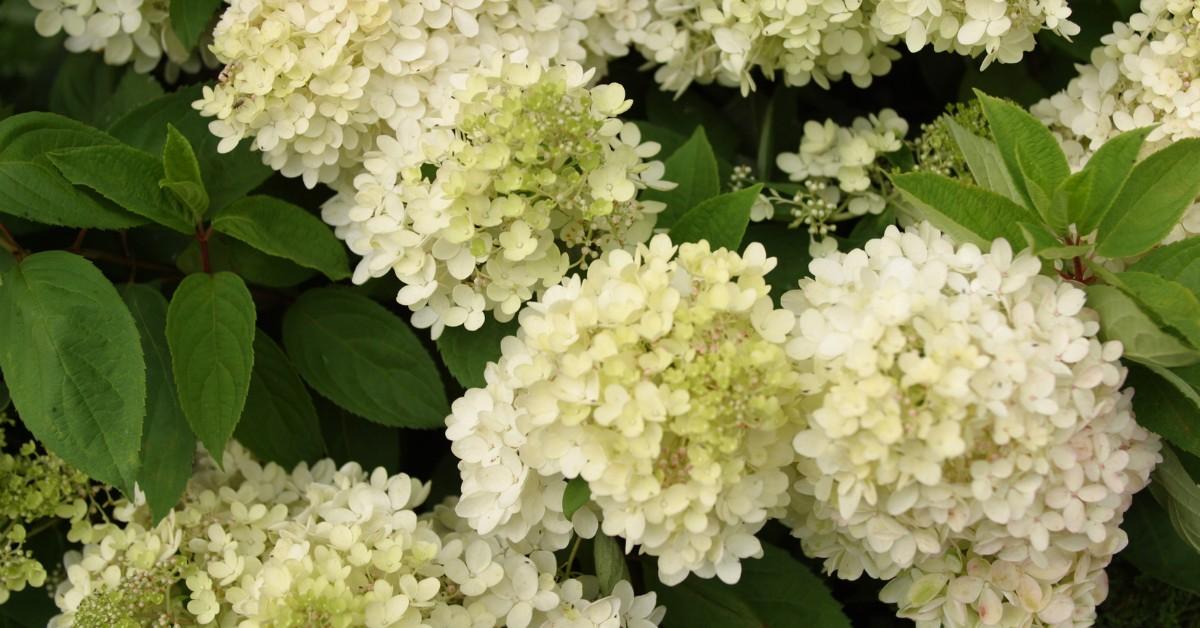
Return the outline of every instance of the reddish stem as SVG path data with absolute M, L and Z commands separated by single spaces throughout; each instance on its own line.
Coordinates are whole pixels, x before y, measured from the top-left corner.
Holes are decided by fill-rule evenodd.
M 3 245 L 5 249 L 9 250 L 18 260 L 24 258 L 27 253 L 4 224 L 0 222 L 0 245 Z
M 199 245 L 202 270 L 205 273 L 212 274 L 211 260 L 209 246 L 208 242 L 211 235 L 211 228 L 206 230 L 201 226 L 197 226 L 196 233 L 196 239 Z
M 81 249 L 85 239 L 88 232 L 88 228 L 80 229 L 69 251 L 77 253 Z

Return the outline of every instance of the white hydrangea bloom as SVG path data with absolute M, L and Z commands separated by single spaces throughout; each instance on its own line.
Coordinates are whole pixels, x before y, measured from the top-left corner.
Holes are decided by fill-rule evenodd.
M 1127 23 L 1116 23 L 1114 32 L 1102 38 L 1102 45 L 1092 51 L 1091 64 L 1079 67 L 1080 73 L 1065 90 L 1035 105 L 1031 110 L 1058 135 L 1074 166 L 1078 169 L 1103 143 L 1125 131 L 1156 124 L 1143 151 L 1147 154 L 1180 139 L 1200 137 L 1200 76 L 1200 7 L 1192 0 L 1143 0 L 1140 9 Z M 1200 233 L 1200 203 L 1196 203 L 1185 215 L 1181 223 L 1165 240 L 1169 243 Z
M 322 215 L 354 252 L 363 256 L 352 278 L 358 283 L 393 272 L 405 285 L 397 300 L 415 310 L 414 324 L 439 336 L 445 326 L 479 329 L 487 312 L 506 322 L 533 295 L 558 282 L 572 267 L 583 267 L 601 251 L 631 246 L 648 238 L 662 203 L 638 201 L 637 192 L 647 187 L 668 188 L 661 180 L 663 163 L 647 160 L 659 151 L 658 143 L 642 142 L 637 126 L 615 118 L 631 105 L 619 84 L 585 87 L 592 74 L 573 64 L 544 70 L 536 66 L 498 62 L 463 77 L 454 96 L 459 105 L 450 130 L 431 132 L 422 138 L 424 161 L 413 161 L 400 141 L 385 136 L 379 139 L 380 150 L 366 154 L 365 172 L 354 178 L 352 189 L 329 200 Z
M 707 243 L 674 245 L 662 234 L 632 253 L 616 249 L 590 265 L 585 278 L 575 276 L 552 288 L 521 312 L 519 333 L 502 341 L 502 358 L 486 367 L 487 388 L 471 390 L 454 403 L 447 430 L 464 481 L 458 510 L 478 531 L 521 540 L 538 521 L 547 526 L 562 523 L 561 501 L 566 479 L 585 479 L 606 534 L 625 538 L 627 552 L 636 545 L 657 558 L 661 581 L 675 584 L 691 573 L 735 583 L 740 576 L 740 559 L 762 555 L 755 532 L 788 504 L 789 471 L 795 456 L 789 441 L 803 425 L 799 380 L 781 346 L 794 321 L 791 313 L 773 306 L 763 276 L 776 265 L 759 244 L 750 244 L 742 256 L 726 250 L 711 251 Z M 593 525 L 591 511 L 576 513 L 575 527 Z
M 565 546 L 565 536 L 539 535 L 520 545 L 475 533 L 454 513 L 453 500 L 423 516 L 413 511 L 428 496 L 429 486 L 402 474 L 390 476 L 381 468 L 369 473 L 352 463 L 338 468 L 329 459 L 288 472 L 274 464 L 258 465 L 239 445 L 231 444 L 225 454 L 223 471 L 205 456 L 180 505 L 155 526 L 143 502 L 125 503 L 116 509 L 118 523 L 76 524 L 70 538 L 84 544 L 82 551 L 67 555 L 67 576 L 54 597 L 62 613 L 50 621 L 53 628 L 80 625 L 167 625 L 199 623 L 243 628 L 299 626 L 431 626 L 494 627 L 556 626 L 649 628 L 660 622 L 665 609 L 655 607 L 654 593 L 636 597 L 627 582 L 618 585 L 611 596 L 600 597 L 595 587 L 576 580 L 557 581 L 554 551 Z M 184 608 L 165 602 L 162 595 L 173 587 L 186 593 Z
M 153 70 L 164 57 L 170 62 L 172 72 L 181 68 L 192 73 L 200 69 L 201 59 L 200 54 L 187 50 L 171 28 L 169 14 L 169 3 L 162 0 L 29 0 L 31 5 L 39 11 L 35 24 L 36 32 L 45 37 L 53 37 L 61 32 L 66 34 L 64 46 L 72 52 L 101 52 L 106 63 L 112 65 L 132 63 L 135 71 L 144 73 Z
M 209 129 L 222 139 L 220 149 L 228 150 L 247 137 L 254 137 L 252 147 L 264 153 L 264 162 L 288 176 L 302 176 L 307 185 L 335 182 L 343 170 L 355 169 L 380 137 L 394 138 L 419 161 L 419 138 L 424 130 L 443 125 L 455 116 L 452 82 L 457 75 L 499 57 L 539 66 L 570 61 L 600 63 L 585 45 L 599 51 L 621 47 L 610 35 L 590 39 L 586 20 L 610 17 L 619 22 L 622 2 L 606 8 L 584 0 L 453 0 L 432 2 L 417 0 L 314 0 L 233 0 L 215 29 L 212 50 L 226 66 L 221 81 L 195 104 L 204 115 L 215 117 Z
M 805 225 L 814 236 L 825 236 L 832 228 L 831 223 L 847 218 L 883 212 L 887 205 L 884 171 L 878 163 L 885 155 L 901 149 L 909 128 L 908 123 L 892 109 L 884 109 L 878 114 L 856 118 L 849 127 L 838 126 L 833 120 L 805 122 L 799 151 L 779 153 L 776 161 L 779 168 L 788 175 L 789 180 L 804 183 L 804 189 L 789 199 L 779 198 L 778 203 L 789 207 L 795 225 Z
M 844 578 L 889 578 L 964 541 L 976 554 L 1058 568 L 1060 555 L 1117 538 L 1119 518 L 1158 460 L 1159 439 L 1135 424 L 1124 382 L 1120 342 L 1100 343 L 1095 312 L 1084 309 L 1085 293 L 1075 285 L 1040 274 L 1040 261 L 1026 252 L 1015 256 L 1007 242 L 998 239 L 987 254 L 972 244 L 957 245 L 925 222 L 905 232 L 890 226 L 884 236 L 848 253 L 830 252 L 810 263 L 812 277 L 784 296 L 784 305 L 798 316 L 787 352 L 802 365 L 804 392 L 821 399 L 806 428 L 794 440 L 800 459 L 792 524 L 806 551 Z

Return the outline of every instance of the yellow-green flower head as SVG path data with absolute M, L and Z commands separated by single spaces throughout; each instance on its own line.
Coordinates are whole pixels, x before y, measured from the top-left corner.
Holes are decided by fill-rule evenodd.
M 578 477 L 586 481 L 605 532 L 657 558 L 662 581 L 675 584 L 691 573 L 735 583 L 740 576 L 740 559 L 761 555 L 755 532 L 788 503 L 789 467 L 795 458 L 788 441 L 804 426 L 800 381 L 782 346 L 794 316 L 773 306 L 763 276 L 776 265 L 759 244 L 750 244 L 743 255 L 722 249 L 713 252 L 705 242 L 675 246 L 661 234 L 633 252 L 611 251 L 589 266 L 585 277 L 575 276 L 550 289 L 521 313 L 519 334 L 504 340 L 502 358 L 486 368 L 487 388 L 471 390 L 454 403 L 447 430 L 464 482 L 458 512 L 480 531 L 522 540 L 536 524 L 562 520 L 561 503 L 564 483 Z M 595 530 L 594 511 L 586 508 L 576 513 L 572 523 L 586 536 Z
M 616 118 L 632 105 L 619 84 L 588 87 L 592 74 L 573 64 L 543 69 L 539 66 L 498 61 L 460 78 L 455 95 L 457 109 L 451 124 L 420 136 L 419 159 L 398 140 L 380 138 L 378 151 L 367 154 L 364 173 L 355 178 L 353 191 L 340 194 L 325 205 L 323 215 L 354 252 L 364 256 L 353 275 L 355 283 L 393 272 L 405 285 L 396 298 L 414 310 L 414 324 L 438 336 L 446 325 L 478 329 L 489 311 L 500 321 L 510 320 L 527 300 L 558 281 L 573 267 L 583 267 L 602 251 L 629 247 L 648 238 L 662 203 L 639 201 L 637 192 L 648 187 L 665 188 L 662 162 L 648 160 L 659 151 L 658 143 L 642 142 L 637 127 Z
M 884 236 L 848 253 L 831 252 L 814 259 L 798 290 L 784 294 L 784 305 L 798 316 L 787 349 L 804 374 L 802 389 L 819 400 L 806 428 L 794 440 L 800 463 L 792 523 L 807 553 L 825 560 L 827 569 L 852 580 L 864 573 L 885 579 L 963 543 L 977 554 L 1064 571 L 1078 551 L 1098 546 L 1110 555 L 1125 544 L 1118 524 L 1134 493 L 1144 487 L 1159 456 L 1159 440 L 1134 421 L 1118 342 L 1101 343 L 1096 313 L 1083 307 L 1087 295 L 1076 285 L 1041 274 L 1040 260 L 1026 251 L 1015 256 L 1007 241 L 997 239 L 986 254 L 973 244 L 958 245 L 925 222 L 906 231 L 890 226 Z
M 665 610 L 655 607 L 654 593 L 636 597 L 627 581 L 617 585 L 611 596 L 599 596 L 594 580 L 558 580 L 554 551 L 566 546 L 566 534 L 538 533 L 521 545 L 477 534 L 453 513 L 454 499 L 421 516 L 414 512 L 428 494 L 430 486 L 402 474 L 390 476 L 381 468 L 369 473 L 353 462 L 339 468 L 329 459 L 287 471 L 274 464 L 259 465 L 235 442 L 225 452 L 223 471 L 205 454 L 179 505 L 155 526 L 141 498 L 116 508 L 116 523 L 78 524 L 71 538 L 83 543 L 82 551 L 66 555 L 67 576 L 54 597 L 62 613 L 51 621 L 51 627 L 116 627 L 212 625 L 263 628 L 440 626 L 478 628 L 557 625 L 565 617 L 585 617 L 580 627 L 649 628 L 660 622 Z

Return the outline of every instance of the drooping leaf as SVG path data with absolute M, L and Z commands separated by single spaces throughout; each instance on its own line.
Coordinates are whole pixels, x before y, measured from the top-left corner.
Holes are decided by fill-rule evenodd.
M 204 215 L 209 203 L 208 193 L 205 189 L 198 161 L 187 139 L 173 125 L 167 124 L 167 136 L 162 155 L 164 177 L 160 182 L 160 186 L 169 191 L 188 210 L 192 223 L 198 223 Z
M 1191 477 L 1174 452 L 1170 447 L 1164 447 L 1162 451 L 1163 461 L 1155 468 L 1154 481 L 1163 488 L 1167 498 L 1165 506 L 1170 520 L 1180 538 L 1188 543 L 1196 553 L 1200 554 L 1200 487 Z
M 1193 454 L 1200 455 L 1200 393 L 1171 370 L 1155 366 L 1130 364 L 1126 385 L 1134 390 L 1134 407 L 1138 422 L 1145 427 L 1159 434 L 1180 448 Z
M 1021 197 L 1006 168 L 1002 157 L 995 143 L 973 134 L 952 118 L 947 118 L 947 123 L 956 142 L 966 161 L 971 174 L 980 187 L 999 194 L 1017 203 L 1021 203 Z
M 986 250 L 995 238 L 1002 237 L 1011 243 L 1024 243 L 1024 236 L 1017 223 L 1037 223 L 1041 219 L 1028 209 L 999 194 L 931 173 L 915 172 L 893 177 L 896 187 L 902 191 L 921 216 L 961 242 L 973 242 Z
M 1200 139 L 1185 139 L 1172 144 L 1153 154 L 1134 167 L 1114 201 L 1099 223 L 1097 239 L 1097 253 L 1110 258 L 1127 257 L 1143 253 L 1161 241 L 1179 221 L 1181 216 L 1200 194 Z
M 184 0 L 169 3 L 169 10 L 170 25 L 185 50 L 192 50 L 197 44 L 202 34 L 206 31 L 213 20 L 217 8 L 222 5 L 221 0 Z
M 281 200 L 264 196 L 252 196 L 233 202 L 215 215 L 212 225 L 214 230 L 224 233 L 268 254 L 290 260 L 301 266 L 322 272 L 328 278 L 335 281 L 349 277 L 348 262 L 344 247 L 329 227 L 316 217 L 301 208 Z
M 1130 267 L 1130 271 L 1150 273 L 1178 283 L 1200 296 L 1200 238 L 1191 237 L 1172 244 L 1155 248 Z
M 254 339 L 254 364 L 248 393 L 244 409 L 235 431 L 235 438 L 261 459 L 277 463 L 286 468 L 291 468 L 302 462 L 314 462 L 325 454 L 326 449 L 317 413 L 311 397 L 287 356 L 275 341 L 258 329 Z
M 287 312 L 283 322 L 283 343 L 297 370 L 308 384 L 322 395 L 359 416 L 385 425 L 416 428 L 434 428 L 443 426 L 449 407 L 436 367 L 425 349 L 403 321 L 378 304 L 346 289 L 322 288 L 304 293 Z
M 214 272 L 227 271 L 238 275 L 251 284 L 275 288 L 293 287 L 315 276 L 317 272 L 299 266 L 289 260 L 268 255 L 240 241 L 219 233 L 213 233 L 209 238 L 210 263 Z M 202 272 L 202 267 L 199 244 L 193 240 L 176 259 L 176 266 L 186 273 Z
M 255 333 L 256 309 L 250 293 L 240 278 L 231 273 L 221 272 L 214 274 L 195 274 L 187 276 L 176 290 L 169 305 L 167 320 L 167 338 L 172 360 L 172 368 L 181 406 L 193 431 L 216 461 L 220 464 L 226 443 L 233 433 L 242 414 L 249 388 L 254 360 L 253 342 Z
M 501 354 L 501 342 L 505 337 L 516 334 L 517 328 L 516 319 L 502 324 L 489 318 L 479 330 L 469 331 L 461 327 L 447 327 L 435 342 L 444 363 L 456 380 L 465 388 L 476 388 L 485 386 L 484 371 L 487 363 L 498 360 Z
M 1170 585 L 1200 595 L 1200 553 L 1195 552 L 1186 542 L 1180 539 L 1169 520 L 1167 512 L 1155 500 L 1150 491 L 1143 491 L 1135 497 L 1133 506 L 1126 514 L 1122 526 L 1129 536 L 1129 545 L 1120 555 L 1130 561 L 1144 573 Z
M 1133 300 L 1118 289 L 1108 285 L 1096 284 L 1087 287 L 1087 305 L 1099 314 L 1102 337 L 1108 340 L 1122 341 L 1125 357 L 1147 363 L 1167 367 L 1184 366 L 1200 362 L 1200 352 L 1190 348 L 1174 336 L 1164 332 L 1138 306 Z
M 1020 106 L 977 91 L 977 95 L 987 118 L 1000 154 L 1017 190 L 1025 200 L 1028 207 L 1036 207 L 1026 181 L 1033 182 L 1044 191 L 1054 191 L 1071 173 L 1066 157 L 1056 139 L 1044 125 Z M 1023 169 L 1021 164 L 1022 157 L 1026 163 Z M 1022 156 L 1018 158 L 1018 146 Z
M 160 520 L 176 505 L 191 476 L 196 440 L 180 407 L 172 374 L 171 359 L 166 337 L 167 300 L 155 289 L 141 284 L 124 286 L 121 295 L 133 318 L 140 336 L 147 367 L 147 392 L 146 411 L 141 446 L 141 463 L 137 478 L 138 485 L 144 492 L 154 520 Z
M 580 477 L 570 479 L 564 491 L 562 504 L 564 516 L 569 519 L 591 499 L 590 488 L 585 480 Z
M 666 191 L 647 189 L 640 194 L 643 200 L 664 202 L 667 206 L 658 216 L 657 227 L 670 228 L 690 210 L 705 200 L 714 197 L 720 192 L 716 157 L 702 127 L 697 127 L 689 139 L 665 160 L 665 172 L 662 179 L 678 184 L 674 189 Z
M 135 322 L 111 283 L 89 261 L 67 252 L 51 251 L 31 255 L 3 274 L 0 292 L 0 367 L 16 408 L 26 426 L 46 447 L 91 477 L 118 486 L 128 494 L 137 476 L 143 419 L 146 411 L 146 365 Z
M 1086 183 L 1072 183 L 1067 198 L 1067 224 L 1076 224 L 1078 234 L 1088 235 L 1098 227 L 1128 179 L 1133 168 L 1145 139 L 1152 129 L 1148 127 L 1125 132 L 1107 141 L 1089 159 L 1084 169 L 1070 178 L 1086 179 Z
M 159 183 L 164 177 L 162 162 L 153 156 L 127 146 L 112 145 L 77 148 L 50 153 L 49 158 L 56 168 L 71 182 L 91 189 L 128 211 L 184 234 L 194 233 L 194 226 L 184 211 L 160 188 Z
M 597 577 L 602 595 L 610 595 L 618 582 L 622 581 L 632 581 L 624 553 L 617 541 L 599 531 L 593 540 L 593 558 Z
M 1093 271 L 1130 296 L 1156 321 L 1172 329 L 1185 340 L 1193 349 L 1200 349 L 1200 299 L 1180 283 L 1147 272 L 1128 271 L 1112 274 L 1093 264 Z
M 684 214 L 670 230 L 670 235 L 674 243 L 695 242 L 707 240 L 713 250 L 724 248 L 730 250 L 738 250 L 750 220 L 751 209 L 764 186 L 757 184 L 753 186 L 707 199 Z

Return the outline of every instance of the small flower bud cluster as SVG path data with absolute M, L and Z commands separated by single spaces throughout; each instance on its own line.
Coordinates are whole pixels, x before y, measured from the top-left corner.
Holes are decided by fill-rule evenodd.
M 369 474 L 353 462 L 338 468 L 329 459 L 288 472 L 275 464 L 259 465 L 235 442 L 225 451 L 223 471 L 205 455 L 180 504 L 156 525 L 141 498 L 116 507 L 116 523 L 81 524 L 72 529 L 71 539 L 83 543 L 82 551 L 67 554 L 67 577 L 55 596 L 61 612 L 50 626 L 136 626 L 212 624 L 238 627 L 363 626 L 374 628 L 417 625 L 489 627 L 559 626 L 649 628 L 658 624 L 665 612 L 654 605 L 654 593 L 635 597 L 629 583 L 619 583 L 608 597 L 599 596 L 594 580 L 558 579 L 554 551 L 565 546 L 565 536 L 535 534 L 523 545 L 478 535 L 454 514 L 453 501 L 421 516 L 413 511 L 428 496 L 429 484 L 377 469 Z
M 341 193 L 324 206 L 323 217 L 354 252 L 364 256 L 353 276 L 357 283 L 392 272 L 404 283 L 397 300 L 415 311 L 414 325 L 431 329 L 435 339 L 446 325 L 478 330 L 489 311 L 500 321 L 510 320 L 533 295 L 558 282 L 572 267 L 586 268 L 587 262 L 608 249 L 629 247 L 648 238 L 662 204 L 637 200 L 638 191 L 647 187 L 665 188 L 662 162 L 646 161 L 660 150 L 657 143 L 641 141 L 638 127 L 615 118 L 631 106 L 619 84 L 586 87 L 592 75 L 574 64 L 543 70 L 540 66 L 502 62 L 481 68 L 464 77 L 454 95 L 459 107 L 449 128 L 427 133 L 420 141 L 424 163 L 411 161 L 412 148 L 391 137 L 378 138 L 379 150 L 366 154 L 365 172 L 354 178 L 352 190 Z
M 762 555 L 755 533 L 788 505 L 789 471 L 795 458 L 789 440 L 804 424 L 800 382 L 781 345 L 793 322 L 792 313 L 773 307 L 763 275 L 776 265 L 755 242 L 741 255 L 701 243 L 676 246 L 663 234 L 635 251 L 613 250 L 589 266 L 585 277 L 575 276 L 549 289 L 521 312 L 519 334 L 504 340 L 502 358 L 486 367 L 487 387 L 471 390 L 454 403 L 447 430 L 464 483 L 457 510 L 477 531 L 523 540 L 535 525 L 573 525 L 587 536 L 596 529 L 595 514 L 586 507 L 565 523 L 560 501 L 567 479 L 585 479 L 607 535 L 624 537 L 627 546 L 658 557 L 659 578 L 672 585 L 692 573 L 736 583 L 741 573 L 740 559 Z

